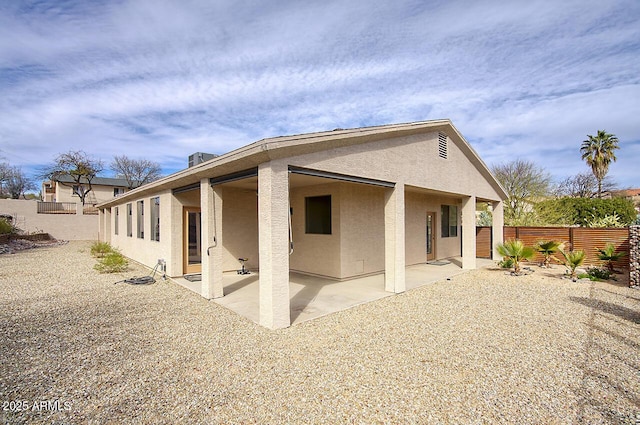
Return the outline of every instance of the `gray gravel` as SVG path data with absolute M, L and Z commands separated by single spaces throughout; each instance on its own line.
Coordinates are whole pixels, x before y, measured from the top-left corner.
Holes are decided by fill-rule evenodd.
M 635 424 L 640 418 L 640 292 L 618 283 L 576 283 L 559 278 L 562 269 L 539 270 L 529 276 L 511 277 L 501 270 L 476 270 L 394 297 L 390 297 L 279 331 L 269 331 L 168 281 L 148 286 L 113 285 L 116 280 L 148 272 L 135 266 L 125 275 L 97 275 L 87 242 L 72 242 L 67 245 L 0 255 L 0 403 L 0 422 L 7 423 L 367 423 L 515 423 L 519 424 L 610 423 Z

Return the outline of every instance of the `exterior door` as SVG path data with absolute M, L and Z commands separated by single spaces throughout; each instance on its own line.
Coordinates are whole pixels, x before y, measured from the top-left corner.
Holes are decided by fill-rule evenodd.
M 185 207 L 184 210 L 183 221 L 184 225 L 183 234 L 183 252 L 184 274 L 197 273 L 201 273 L 201 213 L 200 208 L 190 207 Z
M 427 212 L 426 223 L 426 260 L 428 261 L 435 260 L 435 221 L 436 217 L 435 212 Z

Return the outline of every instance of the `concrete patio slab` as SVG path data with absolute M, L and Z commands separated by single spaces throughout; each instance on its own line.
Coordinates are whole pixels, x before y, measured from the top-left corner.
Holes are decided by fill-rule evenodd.
M 389 296 L 395 295 L 384 290 L 384 273 L 345 281 L 337 281 L 332 279 L 291 272 L 290 277 L 290 306 L 291 324 L 297 324 L 339 311 Z M 227 273 L 223 275 L 225 297 L 214 299 L 213 301 L 259 324 L 259 272 L 253 272 L 247 275 L 239 275 L 235 273 Z M 467 271 L 462 269 L 460 259 L 454 258 L 445 263 L 412 265 L 406 268 L 406 291 L 449 278 Z M 201 281 L 189 281 L 183 278 L 171 278 L 178 284 L 200 295 Z M 492 260 L 477 259 L 477 267 L 482 268 L 495 264 Z

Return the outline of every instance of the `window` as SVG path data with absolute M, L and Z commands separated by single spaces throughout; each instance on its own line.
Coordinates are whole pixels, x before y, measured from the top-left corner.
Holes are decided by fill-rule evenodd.
M 151 199 L 150 212 L 150 222 L 151 240 L 160 241 L 160 221 L 159 212 L 160 198 L 156 197 Z
M 114 222 L 114 234 L 117 235 L 119 234 L 119 207 L 115 207 Z
M 120 195 L 124 194 L 124 188 L 120 187 L 114 187 L 113 192 L 113 196 L 116 197 Z
M 457 237 L 458 232 L 457 219 L 457 214 L 458 206 L 442 205 L 441 208 L 441 233 L 442 237 Z
M 309 197 L 305 197 L 305 232 L 308 234 L 331 234 L 332 229 L 331 220 L 331 198 L 330 194 L 325 196 Z
M 128 237 L 132 237 L 132 204 L 130 203 L 126 205 L 127 209 L 127 235 Z
M 144 201 L 138 201 L 137 204 L 137 237 L 141 239 L 145 238 L 144 237 Z

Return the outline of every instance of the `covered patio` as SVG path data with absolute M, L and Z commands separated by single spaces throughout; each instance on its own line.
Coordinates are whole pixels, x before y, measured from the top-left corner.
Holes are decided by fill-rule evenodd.
M 343 281 L 316 276 L 312 276 L 294 272 L 289 273 L 290 310 L 291 324 L 297 324 L 389 296 L 395 295 L 384 290 L 384 273 Z M 244 275 L 228 272 L 223 274 L 224 297 L 212 299 L 217 303 L 256 323 L 260 323 L 259 300 L 259 271 Z M 406 289 L 411 290 L 467 272 L 461 266 L 461 257 L 405 267 Z M 184 287 L 198 294 L 202 292 L 202 282 L 198 280 L 190 281 L 182 277 L 171 279 Z M 477 258 L 477 268 L 485 267 L 495 264 L 492 260 Z

